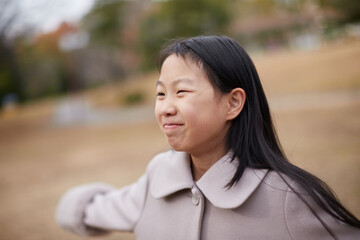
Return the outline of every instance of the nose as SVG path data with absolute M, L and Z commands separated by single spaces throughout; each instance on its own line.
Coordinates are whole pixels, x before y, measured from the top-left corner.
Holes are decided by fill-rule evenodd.
M 162 116 L 173 116 L 177 114 L 177 109 L 175 105 L 172 100 L 168 98 L 161 101 L 162 102 L 157 102 L 156 105 L 157 112 Z

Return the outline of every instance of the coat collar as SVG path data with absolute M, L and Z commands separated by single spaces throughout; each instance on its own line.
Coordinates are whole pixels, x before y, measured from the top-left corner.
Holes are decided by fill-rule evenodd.
M 191 189 L 196 185 L 202 192 L 207 199 L 216 207 L 230 209 L 238 207 L 244 203 L 247 200 L 260 184 L 267 173 L 267 170 L 259 170 L 247 168 L 239 181 L 229 189 L 224 186 L 231 180 L 238 166 L 238 161 L 231 161 L 231 151 L 220 159 L 196 182 L 193 181 L 191 172 L 189 154 L 182 152 L 171 151 L 164 155 L 162 160 L 155 170 L 153 177 L 154 177 L 150 184 L 150 191 L 154 198 L 162 198 L 184 189 Z

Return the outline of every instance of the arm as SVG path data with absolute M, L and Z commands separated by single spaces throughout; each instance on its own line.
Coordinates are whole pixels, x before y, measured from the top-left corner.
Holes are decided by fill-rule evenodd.
M 93 227 L 110 230 L 127 231 L 132 231 L 139 218 L 142 211 L 145 200 L 147 189 L 147 176 L 143 175 L 138 181 L 133 184 L 116 191 L 111 191 L 104 194 L 96 195 L 91 203 L 86 207 L 84 221 L 86 225 Z
M 66 230 L 72 232 L 82 235 L 100 235 L 108 233 L 111 230 L 131 231 L 137 220 L 140 215 L 146 193 L 147 184 L 146 175 L 133 184 L 118 190 L 108 185 L 100 183 L 88 184 L 74 188 L 67 192 L 60 201 L 56 214 L 56 219 L 59 225 Z
M 84 217 L 84 213 L 86 208 L 91 201 L 93 199 L 94 195 L 101 194 L 114 190 L 112 186 L 106 184 L 100 183 L 93 183 L 89 184 L 83 185 L 73 188 L 66 192 L 60 200 L 56 210 L 55 218 L 57 223 L 65 230 L 71 232 L 81 235 L 99 235 L 106 234 L 106 232 L 101 230 L 93 229 L 86 226 L 83 221 Z

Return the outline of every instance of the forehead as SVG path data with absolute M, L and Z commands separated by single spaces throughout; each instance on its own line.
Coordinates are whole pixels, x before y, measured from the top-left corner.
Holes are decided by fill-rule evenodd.
M 207 76 L 203 69 L 201 65 L 192 60 L 188 58 L 184 58 L 180 56 L 176 56 L 174 53 L 165 59 L 161 68 L 159 80 L 160 82 L 169 81 L 173 81 L 191 83 L 192 81 L 207 80 L 208 82 Z
M 178 78 L 171 82 L 172 85 L 177 85 L 183 83 L 187 84 L 188 85 L 194 86 L 196 82 L 193 80 L 189 78 L 183 77 L 179 77 L 181 78 Z M 164 82 L 160 79 L 159 79 L 156 84 L 158 87 L 158 85 L 163 86 L 164 84 Z

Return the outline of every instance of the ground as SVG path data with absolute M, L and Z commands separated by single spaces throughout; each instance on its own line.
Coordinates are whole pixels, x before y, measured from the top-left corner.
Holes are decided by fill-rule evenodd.
M 0 186 L 1 196 L 0 219 L 0 239 L 14 240 L 65 239 L 84 239 L 65 232 L 58 227 L 53 219 L 57 201 L 67 189 L 80 184 L 101 181 L 120 187 L 132 183 L 144 172 L 147 164 L 154 155 L 169 148 L 156 123 L 151 111 L 157 74 L 151 74 L 120 85 L 108 86 L 92 90 L 80 95 L 82 99 L 92 104 L 91 114 L 102 115 L 95 121 L 91 118 L 86 118 L 64 124 L 57 122 L 55 116 L 59 105 L 63 103 L 64 99 L 51 99 L 32 103 L 10 112 L 3 112 L 0 117 Z M 330 185 L 347 208 L 360 218 L 360 177 L 359 173 L 360 167 L 360 41 L 332 44 L 316 51 L 307 52 L 287 51 L 254 56 L 254 60 L 265 87 L 281 142 L 290 161 L 317 175 Z M 119 95 L 140 88 L 147 97 L 147 101 L 142 106 L 136 106 L 132 110 L 116 107 Z M 123 233 L 116 233 L 99 239 L 134 239 L 133 234 Z

